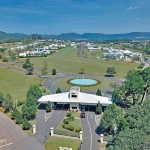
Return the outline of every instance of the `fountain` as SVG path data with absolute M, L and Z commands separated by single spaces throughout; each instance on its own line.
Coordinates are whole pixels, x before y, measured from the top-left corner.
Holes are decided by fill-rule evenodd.
M 85 78 L 83 75 L 82 78 L 78 78 L 78 75 L 76 79 L 73 79 L 69 80 L 68 84 L 69 83 L 73 85 L 84 86 L 88 86 L 95 85 L 100 83 L 101 82 L 95 79 L 91 79 L 89 76 L 89 78 Z

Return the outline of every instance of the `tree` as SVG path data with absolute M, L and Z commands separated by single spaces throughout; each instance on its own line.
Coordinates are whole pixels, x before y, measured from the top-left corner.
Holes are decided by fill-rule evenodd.
M 56 75 L 56 69 L 53 68 L 52 73 L 52 75 Z
M 17 113 L 17 111 L 16 106 L 13 110 L 13 112 L 11 112 L 11 119 L 15 119 L 15 117 Z
M 113 75 L 116 74 L 115 67 L 108 67 L 106 73 L 111 76 L 115 76 Z
M 136 103 L 139 99 L 140 95 L 144 93 L 144 87 L 145 83 L 141 75 L 139 75 L 139 72 L 133 70 L 133 71 L 128 72 L 127 76 L 126 77 L 126 81 L 124 83 L 125 93 L 126 97 L 132 97 L 133 101 L 133 105 L 137 104 Z
M 44 62 L 44 65 L 41 71 L 43 76 L 47 75 L 48 73 L 48 67 L 47 62 Z
M 33 66 L 34 65 L 30 63 L 30 59 L 28 57 L 25 61 L 24 65 L 23 63 L 23 68 L 27 70 L 27 74 L 30 75 L 32 75 L 34 70 Z
M 7 49 L 8 48 L 0 48 L 0 53 L 3 55 Z
M 3 62 L 8 62 L 8 60 L 9 62 L 8 57 L 3 57 L 3 61 L 2 59 Z
M 4 99 L 2 104 L 3 106 L 6 110 L 5 111 L 7 112 L 13 109 L 13 102 L 12 97 L 8 92 L 5 99 Z
M 37 85 L 32 85 L 27 92 L 27 98 L 32 96 L 34 100 L 35 100 L 39 99 L 42 95 L 42 91 L 40 89 Z
M 97 96 L 102 96 L 101 92 L 102 91 L 98 89 L 96 93 Z
M 16 57 L 13 53 L 10 58 L 11 59 L 14 61 L 16 60 Z
M 100 126 L 102 126 L 104 128 L 105 132 L 112 134 L 113 134 L 114 130 L 114 125 L 115 123 L 117 128 L 118 128 L 120 123 L 121 118 L 123 117 L 123 113 L 122 109 L 117 106 L 117 105 L 113 103 L 113 104 L 107 106 L 107 108 L 106 108 L 102 117 Z
M 47 112 L 51 112 L 52 109 L 50 101 L 49 100 L 46 106 L 46 110 Z
M 112 93 L 112 99 L 115 104 L 124 108 L 126 108 L 130 106 L 130 101 L 129 101 L 126 99 L 125 90 L 124 86 L 119 86 L 121 87 L 117 87 Z
M 3 96 L 3 95 L 0 91 L 0 106 L 1 106 L 4 99 Z
M 101 114 L 102 112 L 102 106 L 98 100 L 98 103 L 96 107 L 96 114 Z
M 22 115 L 16 108 L 15 119 L 17 124 L 22 124 L 24 120 L 23 119 Z
M 143 107 L 139 105 L 135 105 L 128 109 L 126 114 L 125 117 L 127 121 L 130 125 L 131 130 L 132 129 L 136 129 L 135 128 L 139 130 L 144 130 L 142 131 L 146 133 L 144 134 L 150 135 L 150 121 L 149 117 L 150 117 L 149 109 L 147 110 L 145 106 Z
M 58 87 L 57 91 L 56 89 L 56 94 L 61 93 L 61 89 Z
M 34 100 L 33 96 L 28 96 L 30 97 L 27 97 L 26 101 L 22 108 L 22 114 L 23 118 L 26 118 L 27 120 L 31 120 L 35 119 L 37 110 L 37 107 L 35 99 Z
M 143 131 L 135 129 L 126 129 L 122 131 L 116 136 L 116 137 L 114 141 L 114 146 L 109 146 L 107 150 L 148 150 L 150 149 L 150 145 L 149 142 L 150 136 L 145 134 Z
M 85 69 L 85 68 L 81 68 L 80 70 L 82 75 L 83 73 L 84 75 Z
M 21 127 L 25 130 L 26 130 L 30 129 L 31 125 L 30 124 L 27 120 L 28 119 L 24 118 L 23 127 Z

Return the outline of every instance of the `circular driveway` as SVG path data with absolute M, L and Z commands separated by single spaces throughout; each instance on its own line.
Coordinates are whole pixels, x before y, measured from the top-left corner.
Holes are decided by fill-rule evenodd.
M 80 77 L 83 77 L 83 75 L 79 74 L 67 74 L 59 73 L 58 76 L 55 76 L 47 77 L 48 78 L 44 81 L 43 85 L 46 89 L 50 91 L 51 94 L 55 94 L 58 87 L 61 88 L 61 92 L 68 92 L 70 89 L 71 85 L 70 85 L 66 83 L 68 79 Z M 85 77 L 89 77 L 94 79 L 95 78 L 96 78 L 103 82 L 102 83 L 98 85 L 89 87 L 81 87 L 81 91 L 83 92 L 83 91 L 88 93 L 91 94 L 96 94 L 97 89 L 99 88 L 102 92 L 103 96 L 108 97 L 110 97 L 110 91 L 114 90 L 112 89 L 110 89 L 109 85 L 111 82 L 115 82 L 119 85 L 123 84 L 121 83 L 123 82 L 119 79 L 115 77 L 105 77 L 104 75 L 90 74 L 84 74 Z

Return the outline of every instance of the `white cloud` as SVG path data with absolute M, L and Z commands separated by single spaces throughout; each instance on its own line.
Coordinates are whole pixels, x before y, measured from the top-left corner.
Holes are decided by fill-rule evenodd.
M 128 10 L 134 10 L 140 8 L 136 6 L 137 7 L 133 7 L 131 6 L 126 9 Z
M 139 18 L 135 18 L 135 20 L 139 20 Z

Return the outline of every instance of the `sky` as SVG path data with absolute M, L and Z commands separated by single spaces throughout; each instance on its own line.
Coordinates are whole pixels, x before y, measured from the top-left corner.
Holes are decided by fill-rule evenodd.
M 150 32 L 150 0 L 0 0 L 0 30 L 9 33 L 20 33 L 31 34 L 35 33 L 40 34 L 53 34 L 57 35 L 63 33 L 77 33 L 81 34 L 86 33 L 97 33 L 114 34 L 134 32 Z

